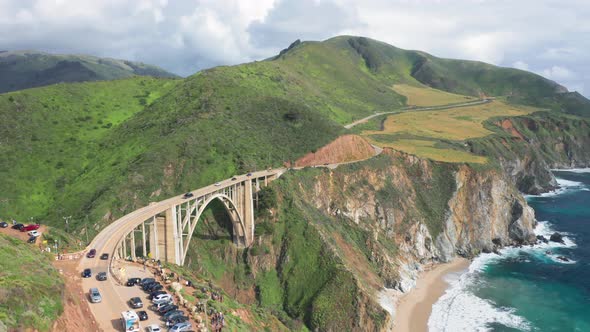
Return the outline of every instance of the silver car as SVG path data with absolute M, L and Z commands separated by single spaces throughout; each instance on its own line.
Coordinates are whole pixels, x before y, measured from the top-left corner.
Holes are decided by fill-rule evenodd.
M 90 295 L 90 299 L 92 303 L 97 303 L 101 302 L 102 298 L 97 288 L 90 288 L 89 295 Z

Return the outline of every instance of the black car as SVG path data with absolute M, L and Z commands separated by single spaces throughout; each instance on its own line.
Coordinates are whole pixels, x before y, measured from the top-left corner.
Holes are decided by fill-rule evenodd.
M 130 307 L 131 306 L 133 308 L 142 308 L 143 306 L 143 304 L 140 298 L 138 297 L 134 297 L 129 300 Z
M 192 197 L 194 196 L 193 193 L 189 192 L 185 193 L 182 197 L 183 199 L 187 199 Z
M 148 292 L 152 293 L 151 292 L 163 290 L 163 285 L 159 284 L 154 284 L 156 285 L 151 286 L 148 291 Z
M 153 278 L 144 278 L 140 281 L 140 285 L 142 286 L 142 289 L 144 285 L 151 282 L 155 282 L 155 279 Z
M 88 268 L 83 270 L 82 275 L 83 278 L 87 278 L 91 277 L 92 273 L 91 275 L 91 269 Z
M 101 260 L 108 260 L 109 256 L 109 254 L 107 253 L 103 253 L 100 257 Z
M 102 281 L 108 280 L 107 279 L 107 273 L 105 272 L 99 272 L 97 275 L 97 280 Z
M 142 310 L 143 311 L 138 311 L 137 314 L 140 320 L 140 321 L 144 321 L 148 319 L 148 315 L 147 312 Z
M 129 278 L 126 284 L 126 285 L 132 287 L 130 286 L 134 286 L 140 283 L 141 281 L 141 279 L 139 278 Z
M 157 290 L 159 291 L 153 291 L 149 294 L 148 298 L 151 300 L 152 299 L 156 296 L 162 294 L 166 294 L 166 292 L 162 290 Z
M 172 304 L 159 308 L 158 311 L 160 314 L 164 314 L 168 312 L 173 310 L 177 310 L 179 306 Z
M 190 319 L 186 316 L 182 315 L 178 316 L 175 316 L 171 318 L 169 318 L 166 322 L 166 326 L 172 326 L 178 323 L 180 323 L 188 321 Z
M 183 316 L 184 314 L 184 312 L 180 310 L 172 310 L 163 315 L 163 319 L 166 320 L 172 319 L 174 317 L 179 316 Z
M 32 244 L 36 243 L 37 237 L 33 236 L 31 236 L 27 241 L 28 243 L 32 243 Z
M 8 223 L 4 222 L 0 222 L 0 228 L 6 228 L 8 227 Z
M 21 229 L 26 225 L 22 224 L 18 223 L 20 224 L 16 224 L 11 227 L 13 229 L 21 230 Z
M 159 284 L 155 281 L 148 281 L 150 282 L 143 283 L 142 282 L 141 287 L 144 291 L 148 291 L 150 286 L 157 284 Z

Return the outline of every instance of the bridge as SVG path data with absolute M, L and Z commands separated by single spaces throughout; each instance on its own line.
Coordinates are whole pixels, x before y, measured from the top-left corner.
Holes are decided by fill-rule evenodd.
M 184 264 L 192 236 L 199 220 L 207 206 L 216 199 L 222 202 L 230 218 L 233 228 L 233 241 L 237 246 L 244 247 L 250 246 L 254 239 L 254 208 L 258 200 L 258 192 L 270 182 L 278 178 L 284 173 L 286 169 L 271 169 L 233 177 L 229 179 L 192 191 L 192 197 L 178 196 L 159 202 L 154 202 L 145 207 L 141 208 L 126 215 L 107 226 L 91 243 L 90 248 L 96 248 L 99 253 L 109 253 L 112 259 L 117 259 L 131 257 L 134 261 L 137 256 L 147 257 L 180 265 Z

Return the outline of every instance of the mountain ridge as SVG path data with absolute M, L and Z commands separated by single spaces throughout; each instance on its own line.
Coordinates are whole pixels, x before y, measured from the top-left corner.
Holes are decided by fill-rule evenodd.
M 34 50 L 15 50 L 0 52 L 0 93 L 8 92 L 60 83 L 94 81 L 119 79 L 134 76 L 150 76 L 168 78 L 177 78 L 178 76 L 156 66 L 138 62 L 79 54 L 55 54 Z

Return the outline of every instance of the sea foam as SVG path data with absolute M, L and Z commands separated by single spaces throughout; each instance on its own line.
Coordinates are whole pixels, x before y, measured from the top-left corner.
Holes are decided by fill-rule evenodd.
M 492 301 L 477 297 L 472 290 L 481 281 L 479 277 L 488 265 L 496 263 L 501 260 L 518 257 L 523 251 L 540 260 L 550 260 L 556 263 L 565 264 L 574 264 L 575 261 L 564 262 L 558 259 L 556 254 L 547 255 L 546 251 L 559 248 L 569 248 L 577 246 L 568 233 L 562 232 L 564 244 L 555 242 L 541 243 L 531 246 L 525 246 L 521 248 L 509 247 L 500 250 L 500 255 L 493 253 L 487 253 L 481 254 L 472 261 L 467 272 L 460 275 L 452 274 L 445 277 L 450 286 L 442 297 L 433 305 L 431 315 L 428 322 L 429 331 L 491 331 L 490 324 L 495 323 L 523 331 L 528 331 L 532 329 L 531 324 L 524 318 L 517 315 L 514 308 L 504 307 L 499 307 Z M 539 221 L 535 229 L 535 234 L 548 238 L 555 232 L 548 221 Z M 531 259 L 524 259 L 524 263 L 531 262 Z

